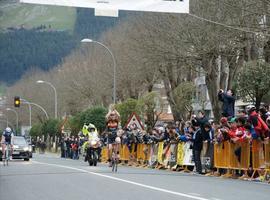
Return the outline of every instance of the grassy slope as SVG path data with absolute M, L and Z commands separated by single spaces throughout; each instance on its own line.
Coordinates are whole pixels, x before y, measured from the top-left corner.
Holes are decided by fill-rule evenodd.
M 51 29 L 62 30 L 68 30 L 72 31 L 73 30 L 76 18 L 76 12 L 75 8 L 66 7 L 46 6 L 32 5 L 28 4 L 12 3 L 0 3 L 0 29 L 4 29 L 8 27 L 18 27 L 23 25 L 27 28 L 34 27 L 41 25 L 51 25 Z
M 1 85 L 0 83 L 0 98 L 4 93 L 5 89 L 4 85 Z

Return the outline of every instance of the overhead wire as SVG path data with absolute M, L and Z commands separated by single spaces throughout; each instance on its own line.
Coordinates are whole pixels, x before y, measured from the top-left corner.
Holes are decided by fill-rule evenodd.
M 255 34 L 263 34 L 265 36 L 269 36 L 270 38 L 270 34 L 265 33 L 261 32 L 254 31 L 241 28 L 237 27 L 235 27 L 222 23 L 208 19 L 195 15 L 195 14 L 188 13 L 186 14 L 190 16 L 198 19 L 204 21 L 214 24 L 225 27 L 231 29 L 237 30 L 238 31 L 250 33 Z

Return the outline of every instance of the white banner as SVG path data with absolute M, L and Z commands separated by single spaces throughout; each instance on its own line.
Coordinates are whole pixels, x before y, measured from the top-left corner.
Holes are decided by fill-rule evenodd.
M 20 0 L 21 3 L 39 4 L 46 5 L 55 5 L 60 6 L 79 7 L 92 8 L 96 9 L 95 13 L 106 13 L 106 11 L 109 13 L 118 13 L 118 10 L 135 11 L 157 12 L 174 13 L 189 13 L 189 0 Z
M 193 150 L 191 148 L 192 143 L 190 142 L 186 142 L 183 148 L 184 150 L 184 154 L 183 165 L 187 165 L 194 166 L 193 155 Z

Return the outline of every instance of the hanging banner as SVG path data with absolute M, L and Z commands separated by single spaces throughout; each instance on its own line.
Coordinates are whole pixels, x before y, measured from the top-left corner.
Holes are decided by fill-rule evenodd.
M 154 165 L 157 160 L 158 150 L 158 144 L 151 144 L 150 149 L 150 153 L 149 164 L 150 166 Z
M 178 142 L 177 151 L 177 165 L 178 165 L 182 166 L 184 162 L 184 147 L 185 143 L 181 142 L 179 144 Z
M 177 144 L 171 144 L 170 147 L 170 157 L 169 161 L 172 163 L 175 163 L 177 158 Z
M 184 152 L 183 166 L 184 165 L 189 165 L 193 166 L 194 165 L 193 156 L 192 147 L 191 149 L 192 143 L 190 142 L 186 142 L 183 148 Z
M 163 162 L 163 152 L 164 142 L 159 142 L 158 145 L 159 143 L 158 148 L 158 152 L 157 159 L 160 164 L 164 163 Z
M 39 4 L 46 5 L 67 6 L 71 7 L 75 7 L 94 8 L 96 15 L 109 16 L 117 16 L 119 10 L 132 11 L 158 12 L 173 13 L 189 13 L 189 0 L 20 0 L 21 3 Z

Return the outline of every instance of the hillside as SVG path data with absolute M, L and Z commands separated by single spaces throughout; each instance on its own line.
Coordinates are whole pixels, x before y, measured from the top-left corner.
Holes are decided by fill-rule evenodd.
M 73 31 L 74 26 L 76 19 L 76 8 L 64 7 L 44 6 L 25 4 L 18 3 L 17 1 L 10 0 L 8 1 L 0 1 L 0 29 L 2 30 L 13 27 L 14 28 L 24 27 L 28 29 L 36 26 L 45 25 L 45 26 L 55 30 L 68 30 Z
M 76 48 L 82 38 L 87 37 L 98 40 L 101 34 L 117 24 L 126 14 L 122 13 L 120 18 L 100 17 L 94 17 L 94 9 L 61 7 L 53 6 L 44 6 L 24 4 L 18 3 L 18 0 L 0 0 L 0 81 L 9 85 L 14 83 L 22 77 L 28 70 L 36 67 L 43 70 L 49 70 L 58 64 Z

